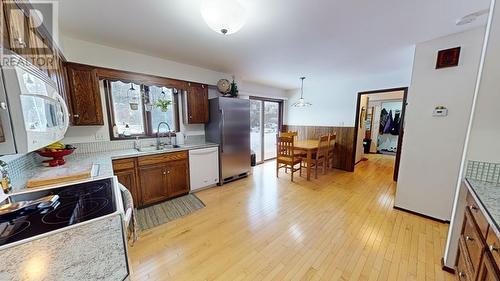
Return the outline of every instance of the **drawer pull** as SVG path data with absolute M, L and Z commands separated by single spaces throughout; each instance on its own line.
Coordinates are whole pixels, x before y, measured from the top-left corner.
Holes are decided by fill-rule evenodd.
M 470 241 L 474 241 L 474 239 L 473 238 L 469 236 L 465 236 L 465 240 Z
M 494 245 L 489 245 L 489 250 L 492 252 L 499 252 L 500 250 L 499 248 Z
M 477 211 L 478 209 L 476 206 L 472 205 L 468 207 L 470 208 L 470 209 L 474 211 Z
M 458 273 L 459 277 L 464 277 L 467 275 L 463 272 L 460 272 Z

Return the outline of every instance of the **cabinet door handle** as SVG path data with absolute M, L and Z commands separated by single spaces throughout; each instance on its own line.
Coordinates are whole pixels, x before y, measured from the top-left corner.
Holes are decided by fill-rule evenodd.
M 465 236 L 465 240 L 470 241 L 474 241 L 474 239 L 473 238 L 469 236 Z
M 78 114 L 74 114 L 73 117 L 75 118 L 79 118 L 81 116 Z
M 489 250 L 492 252 L 499 252 L 500 250 L 500 249 L 493 244 L 491 245 L 489 245 Z
M 167 174 L 170 174 L 170 171 L 168 169 Z
M 467 275 L 463 272 L 460 272 L 458 273 L 459 277 L 464 277 Z
M 162 175 L 166 175 L 166 171 L 164 169 L 162 173 L 164 174 Z
M 472 205 L 468 207 L 470 208 L 470 209 L 474 211 L 477 211 L 477 207 L 473 205 Z

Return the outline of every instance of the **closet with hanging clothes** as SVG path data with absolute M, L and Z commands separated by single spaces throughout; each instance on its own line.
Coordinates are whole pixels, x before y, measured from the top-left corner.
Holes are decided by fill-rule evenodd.
M 397 151 L 397 146 L 400 129 L 401 121 L 402 100 L 382 100 L 370 102 L 369 107 L 374 107 L 374 115 L 372 135 L 372 142 L 370 150 L 371 153 L 378 153 L 395 155 Z

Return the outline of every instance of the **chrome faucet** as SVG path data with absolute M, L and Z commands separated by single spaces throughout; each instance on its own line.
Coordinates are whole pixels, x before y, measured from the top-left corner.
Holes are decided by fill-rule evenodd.
M 157 149 L 161 149 L 162 146 L 166 144 L 165 143 L 161 143 L 160 136 L 160 128 L 162 124 L 166 125 L 168 127 L 168 131 L 169 135 L 168 135 L 170 142 L 171 145 L 172 143 L 171 129 L 167 122 L 161 122 L 158 124 L 156 136 L 157 142 Z

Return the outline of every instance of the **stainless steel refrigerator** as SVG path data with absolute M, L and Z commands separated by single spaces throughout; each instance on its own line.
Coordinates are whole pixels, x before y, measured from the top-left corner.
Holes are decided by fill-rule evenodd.
M 205 126 L 206 141 L 220 144 L 220 163 L 221 183 L 225 183 L 239 178 L 247 176 L 250 171 L 251 161 L 250 136 L 250 101 L 244 99 L 221 97 L 209 99 L 210 116 L 210 120 Z

